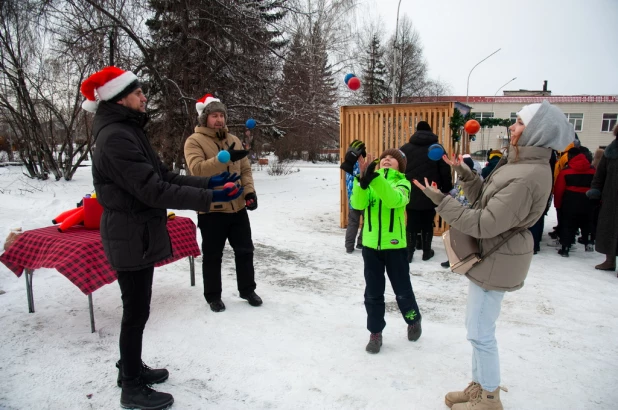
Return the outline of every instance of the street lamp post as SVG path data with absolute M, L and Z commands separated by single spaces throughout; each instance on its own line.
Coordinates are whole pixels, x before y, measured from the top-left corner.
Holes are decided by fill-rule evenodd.
M 501 48 L 498 49 L 473 66 L 469 73 L 467 82 L 466 97 L 466 105 L 468 105 L 468 98 L 469 82 L 470 76 L 473 70 L 480 64 L 501 50 Z
M 395 33 L 395 37 L 393 49 L 393 79 L 392 100 L 392 104 L 395 104 L 396 86 L 396 58 L 397 54 L 396 50 L 396 46 L 398 30 L 398 25 L 399 15 L 401 0 L 399 0 L 397 12 L 396 26 Z

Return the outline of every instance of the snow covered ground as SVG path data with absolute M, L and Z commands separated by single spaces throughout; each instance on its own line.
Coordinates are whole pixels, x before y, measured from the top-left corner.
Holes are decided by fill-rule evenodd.
M 299 162 L 300 172 L 278 177 L 269 176 L 265 168 L 254 172 L 260 208 L 250 214 L 256 251 L 255 259 L 257 290 L 265 305 L 255 309 L 237 296 L 232 250 L 226 247 L 222 296 L 228 310 L 217 314 L 210 311 L 203 299 L 199 257 L 197 261 L 197 286 L 190 287 L 187 259 L 156 269 L 151 314 L 145 333 L 143 358 L 148 365 L 168 368 L 171 378 L 156 388 L 175 395 L 175 409 L 444 409 L 443 397 L 447 391 L 465 387 L 470 379 L 471 350 L 463 324 L 468 280 L 439 266 L 446 258 L 440 238 L 434 238 L 435 257 L 425 263 L 418 258 L 410 265 L 413 285 L 423 316 L 423 336 L 415 344 L 406 339 L 406 325 L 399 315 L 391 288 L 387 286 L 387 321 L 382 352 L 372 356 L 364 351 L 369 334 L 365 327 L 363 263 L 359 250 L 349 255 L 344 252 L 344 230 L 339 228 L 339 170 L 336 165 L 320 166 Z M 604 260 L 601 254 L 583 252 L 582 246 L 568 258 L 561 258 L 554 249 L 543 244 L 522 290 L 506 295 L 497 331 L 502 367 L 502 384 L 510 389 L 501 396 L 506 409 L 618 409 L 618 309 L 618 280 L 614 273 L 596 271 L 592 266 Z M 97 332 L 90 333 L 87 297 L 58 272 L 47 269 L 36 270 L 34 280 L 35 314 L 28 314 L 24 277 L 18 278 L 0 263 L 0 324 L 0 409 L 100 409 L 119 408 L 120 389 L 115 385 L 121 303 L 119 288 L 115 283 L 100 289 L 93 294 Z M 71 207 L 93 189 L 90 168 L 80 168 L 72 182 L 31 181 L 16 167 L 0 168 L 0 243 L 12 228 L 20 226 L 26 230 L 50 225 L 52 217 Z M 546 221 L 546 231 L 556 224 L 554 213 Z M 197 219 L 192 211 L 178 211 L 179 215 Z

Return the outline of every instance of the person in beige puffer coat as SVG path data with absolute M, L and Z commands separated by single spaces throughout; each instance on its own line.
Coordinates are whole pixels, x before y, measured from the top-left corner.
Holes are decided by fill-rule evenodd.
M 184 149 L 186 164 L 191 175 L 211 177 L 227 172 L 240 176 L 239 184 L 244 188 L 244 195 L 229 202 L 212 202 L 209 213 L 198 213 L 198 226 L 201 232 L 203 257 L 202 270 L 204 285 L 204 296 L 212 311 L 221 312 L 226 309 L 222 301 L 221 267 L 223 250 L 227 239 L 234 250 L 238 290 L 241 298 L 245 299 L 253 306 L 261 306 L 262 300 L 255 292 L 256 287 L 253 260 L 254 249 L 247 209 L 254 210 L 258 207 L 250 163 L 247 157 L 248 151 L 243 150 L 239 138 L 229 133 L 226 125 L 227 117 L 227 109 L 221 101 L 210 94 L 207 94 L 195 103 L 198 114 L 198 125 L 192 135 L 186 140 Z
M 428 181 L 423 185 L 417 181 L 413 181 L 438 206 L 436 210 L 445 222 L 464 233 L 478 239 L 482 254 L 487 252 L 515 230 L 532 226 L 544 212 L 552 188 L 552 176 L 548 167 L 552 148 L 561 152 L 572 140 L 573 128 L 559 109 L 545 101 L 541 104 L 532 104 L 524 107 L 518 112 L 517 121 L 510 127 L 511 139 L 508 155 L 503 157 L 490 177 L 484 182 L 464 165 L 461 157 L 457 160 L 443 159 L 453 167 L 461 177 L 465 194 L 474 206 L 466 208 L 452 198 L 431 187 Z M 470 279 L 466 315 L 467 338 L 473 346 L 472 381 L 464 391 L 447 393 L 445 400 L 447 405 L 455 410 L 477 409 L 482 410 L 498 410 L 503 408 L 499 397 L 500 368 L 495 329 L 505 291 L 513 291 L 522 288 L 533 257 L 533 239 L 529 230 L 525 229 L 512 237 L 489 257 L 468 271 L 466 276 Z

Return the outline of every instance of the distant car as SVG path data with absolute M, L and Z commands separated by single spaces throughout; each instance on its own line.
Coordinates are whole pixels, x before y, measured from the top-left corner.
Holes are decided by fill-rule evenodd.
M 481 161 L 487 161 L 487 157 L 488 153 L 492 150 L 478 150 L 474 152 L 469 155 L 474 159 Z

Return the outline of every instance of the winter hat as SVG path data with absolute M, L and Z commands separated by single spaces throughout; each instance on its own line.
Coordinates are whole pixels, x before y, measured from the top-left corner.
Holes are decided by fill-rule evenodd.
M 115 102 L 123 98 L 141 86 L 136 75 L 130 71 L 126 71 L 114 66 L 108 66 L 88 77 L 81 85 L 80 91 L 86 99 L 82 104 L 83 109 L 90 112 L 96 112 L 98 105 L 96 97 L 98 95 L 98 100 Z
M 474 162 L 470 156 L 463 158 L 463 162 L 473 171 L 474 171 Z
M 532 104 L 524 106 L 518 113 L 517 111 L 517 116 L 520 117 L 526 127 L 528 125 L 541 106 L 541 104 L 539 103 L 534 103 L 536 104 Z
M 227 120 L 227 110 L 224 104 L 220 100 L 216 98 L 211 94 L 208 93 L 198 100 L 196 104 L 196 109 L 199 117 L 203 114 L 207 116 L 212 113 L 216 112 L 220 112 L 224 114 L 225 119 Z
M 417 123 L 417 126 L 416 130 L 419 131 L 427 131 L 432 132 L 431 126 L 430 126 L 428 122 L 424 121 L 421 121 Z
M 492 158 L 498 156 L 496 157 L 501 158 L 503 154 L 502 153 L 500 150 L 491 150 L 488 155 L 488 160 L 491 160 Z
M 569 123 L 562 111 L 557 107 L 544 100 L 534 115 L 528 123 L 525 123 L 526 127 L 518 141 L 517 145 L 522 146 L 532 146 L 548 148 L 561 152 L 573 141 L 574 131 L 573 125 Z
M 398 171 L 402 173 L 406 173 L 405 172 L 407 161 L 405 155 L 403 152 L 397 149 L 388 149 L 384 151 L 383 151 L 379 159 L 381 160 L 387 156 L 388 155 L 389 155 L 398 161 Z

